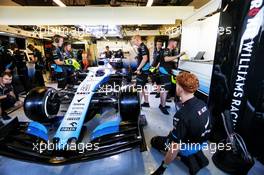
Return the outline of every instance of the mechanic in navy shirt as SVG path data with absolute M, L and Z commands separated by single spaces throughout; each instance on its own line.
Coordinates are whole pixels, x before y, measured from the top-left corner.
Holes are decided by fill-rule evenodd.
M 203 163 L 199 162 L 198 168 L 192 168 L 197 165 L 191 166 L 197 162 L 189 162 L 189 168 L 190 174 L 194 174 L 209 163 L 208 162 L 207 158 L 203 155 L 202 151 L 202 146 L 198 147 L 191 147 L 191 145 L 189 149 L 181 149 L 182 143 L 187 144 L 195 143 L 200 144 L 205 144 L 209 137 L 210 129 L 211 128 L 210 115 L 209 111 L 205 103 L 194 96 L 194 94 L 198 88 L 199 84 L 197 77 L 193 74 L 185 72 L 181 72 L 176 78 L 176 93 L 180 98 L 182 105 L 181 109 L 174 115 L 173 120 L 173 128 L 167 137 L 159 136 L 153 137 L 151 140 L 151 146 L 161 151 L 165 151 L 166 153 L 164 160 L 161 165 L 152 175 L 161 175 L 165 171 L 167 167 L 177 156 L 179 152 L 179 156 L 184 160 L 191 158 L 195 160 L 198 155 L 199 160 L 204 160 Z
M 162 113 L 166 115 L 169 115 L 169 111 L 168 113 L 166 106 L 166 102 L 168 91 L 172 88 L 171 85 L 171 70 L 175 68 L 175 64 L 178 62 L 180 57 L 184 54 L 186 54 L 184 52 L 180 54 L 176 51 L 177 46 L 177 42 L 175 40 L 171 39 L 170 39 L 168 43 L 168 47 L 164 50 L 163 55 L 160 60 L 159 71 L 161 81 L 162 89 L 160 93 L 160 105 L 159 107 Z
M 123 49 L 120 49 L 117 51 L 116 52 L 114 55 L 115 58 L 124 58 L 124 54 L 122 50 Z
M 11 72 L 10 68 L 12 65 L 13 58 L 13 54 L 10 50 L 9 48 L 8 50 L 8 42 L 6 41 L 1 41 L 0 39 L 0 82 L 2 77 L 2 73 L 7 72 Z
M 67 66 L 65 62 L 65 58 L 63 52 L 62 45 L 63 47 L 63 37 L 58 35 L 55 35 L 54 38 L 54 42 L 52 46 L 52 59 L 55 64 L 56 64 L 55 71 L 56 73 L 57 71 L 58 88 L 64 88 L 67 86 L 68 88 L 72 88 L 73 86 L 74 81 L 72 69 L 71 66 Z
M 145 93 L 145 86 L 148 81 L 148 77 L 150 65 L 149 55 L 149 51 L 147 47 L 142 41 L 141 36 L 137 35 L 132 38 L 132 43 L 138 47 L 138 53 L 137 57 L 138 61 L 137 70 L 134 72 L 137 74 L 136 83 L 137 89 L 142 89 L 142 94 L 140 95 L 144 96 L 144 103 L 140 106 L 145 107 L 151 107 L 149 106 L 148 95 L 146 91 Z
M 160 64 L 160 60 L 163 54 L 164 49 L 163 51 L 162 46 L 162 42 L 163 41 L 159 40 L 156 42 L 156 46 L 153 53 L 153 61 L 151 65 L 150 71 L 152 75 L 151 78 L 152 76 L 152 82 L 155 83 L 156 83 L 157 89 L 156 99 L 157 98 L 161 97 L 160 96 L 160 88 L 161 82 L 158 69 Z
M 56 35 L 54 37 L 54 41 L 52 45 L 52 59 L 55 64 L 61 66 L 65 65 L 64 60 L 63 51 L 62 53 L 62 48 L 61 48 L 63 44 L 63 40 L 64 40 L 62 36 Z
M 35 64 L 35 70 L 36 70 L 35 74 L 35 78 L 34 78 L 37 85 L 38 86 L 45 86 L 43 75 L 43 72 L 42 72 L 44 68 L 44 61 L 42 55 L 42 53 L 36 48 L 31 44 L 29 44 L 27 48 L 33 52 L 33 60 L 32 60 Z
M 4 72 L 2 75 L 2 79 L 0 83 L 0 116 L 3 116 L 4 120 L 7 117 L 7 119 L 10 119 L 6 116 L 5 110 L 8 110 L 6 109 L 16 106 L 14 107 L 19 107 L 23 105 L 23 102 L 17 100 L 16 95 L 15 95 L 13 87 L 11 83 L 12 83 L 12 74 L 9 72 Z
M 13 51 L 13 57 L 12 55 L 13 60 L 11 65 L 8 69 L 12 70 L 12 71 L 16 68 L 17 73 L 20 81 L 23 86 L 25 91 L 28 92 L 32 87 L 32 85 L 30 81 L 29 80 L 29 76 L 28 72 L 27 61 L 29 61 L 29 60 L 24 50 L 18 48 L 18 45 L 15 43 L 14 42 L 11 46 L 11 50 Z
M 113 52 L 109 50 L 109 46 L 106 46 L 106 50 L 104 51 L 105 57 L 106 58 L 112 58 L 113 53 L 111 53 Z
M 63 53 L 64 59 L 74 58 L 74 55 L 72 51 L 71 43 L 67 42 L 64 42 L 63 45 Z

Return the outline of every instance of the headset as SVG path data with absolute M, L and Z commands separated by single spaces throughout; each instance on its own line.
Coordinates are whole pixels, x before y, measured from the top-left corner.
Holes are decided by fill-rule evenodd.
M 55 35 L 54 37 L 54 41 L 55 43 L 59 43 L 59 39 L 62 38 L 63 38 L 63 37 L 59 35 Z

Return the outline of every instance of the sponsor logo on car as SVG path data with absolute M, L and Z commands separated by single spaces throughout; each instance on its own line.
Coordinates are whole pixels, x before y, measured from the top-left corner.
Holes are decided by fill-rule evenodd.
M 83 98 L 77 99 L 77 101 L 78 103 L 82 101 L 85 97 L 81 97 Z
M 82 112 L 80 111 L 72 111 L 74 112 L 70 112 L 69 115 L 74 116 L 76 116 L 77 114 L 77 116 L 82 114 Z
M 73 103 L 74 106 L 84 106 L 86 104 L 82 103 Z
M 90 84 L 87 84 L 83 85 L 80 89 L 80 91 L 86 92 L 90 90 L 90 86 L 92 86 Z
M 77 127 L 61 127 L 60 131 L 76 131 Z
M 84 107 L 72 107 L 72 110 L 84 110 Z
M 67 118 L 67 120 L 75 121 L 80 120 L 80 117 L 71 117 Z
M 74 127 L 78 124 L 76 122 L 72 122 L 69 124 L 73 127 Z
M 90 92 L 77 92 L 78 95 L 86 95 L 90 94 Z

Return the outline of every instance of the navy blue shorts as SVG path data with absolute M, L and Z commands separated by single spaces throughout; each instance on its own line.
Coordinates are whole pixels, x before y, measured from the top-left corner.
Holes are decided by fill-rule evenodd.
M 143 88 L 146 84 L 148 81 L 148 74 L 146 73 L 142 73 L 138 75 L 137 74 L 136 81 L 136 85 L 137 87 L 141 86 L 142 88 L 143 90 Z

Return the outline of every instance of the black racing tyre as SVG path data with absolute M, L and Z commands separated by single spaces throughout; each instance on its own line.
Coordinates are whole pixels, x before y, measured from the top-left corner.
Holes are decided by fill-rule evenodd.
M 120 115 L 123 121 L 127 121 L 138 122 L 138 120 L 140 113 L 140 108 L 141 110 L 140 103 L 140 98 L 138 92 L 131 86 L 128 87 L 120 91 L 119 96 L 119 109 Z
M 32 120 L 40 122 L 47 121 L 52 118 L 58 113 L 60 106 L 60 102 L 57 90 L 53 88 L 43 87 L 37 87 L 31 90 L 30 90 L 25 99 L 24 104 L 24 111 L 27 117 Z

